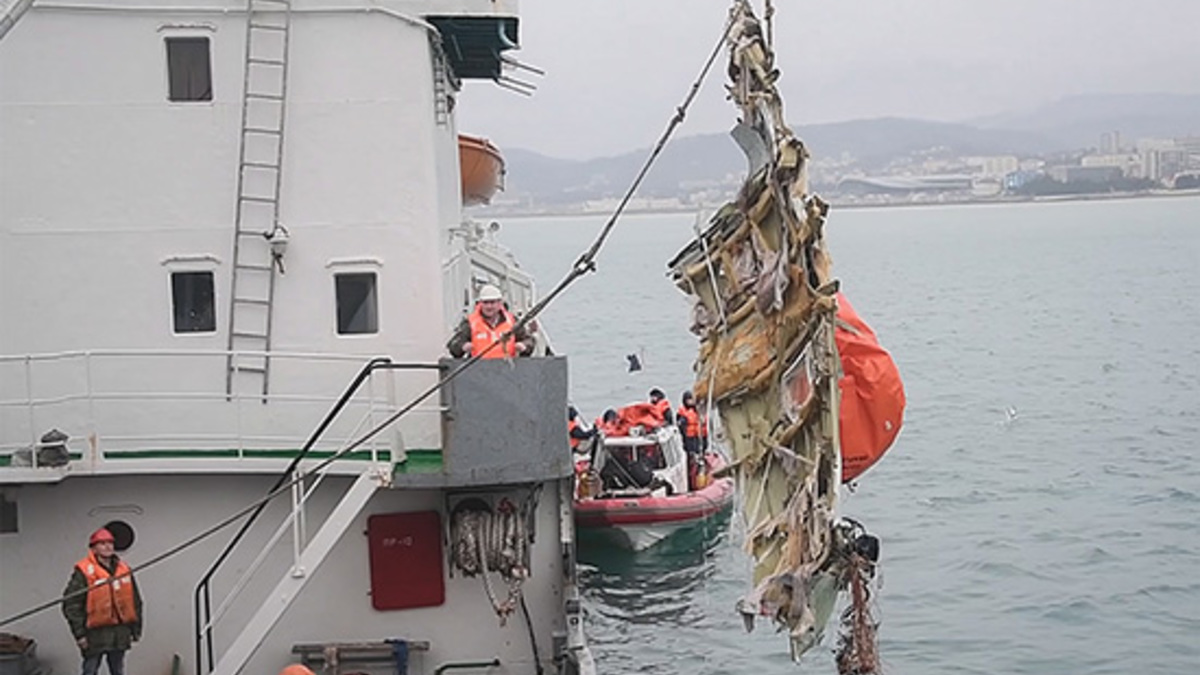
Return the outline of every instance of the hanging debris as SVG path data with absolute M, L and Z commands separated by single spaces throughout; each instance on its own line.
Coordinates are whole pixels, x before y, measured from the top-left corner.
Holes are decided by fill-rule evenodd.
M 870 583 L 875 577 L 879 551 L 878 538 L 865 533 L 857 523 L 852 523 L 854 540 L 842 550 L 846 557 L 842 566 L 844 573 L 843 585 L 848 588 L 850 602 L 842 614 L 836 659 L 839 675 L 867 675 L 881 672 L 877 642 L 878 625 L 871 610 Z
M 843 673 L 874 673 L 879 669 L 874 625 L 867 607 L 867 584 L 874 576 L 879 543 L 856 523 L 836 518 L 837 492 L 842 480 L 840 417 L 842 368 L 835 334 L 848 324 L 839 321 L 839 283 L 833 276 L 823 233 L 829 206 L 807 188 L 808 149 L 785 123 L 782 100 L 776 86 L 779 74 L 768 38 L 748 2 L 734 0 L 729 35 L 728 96 L 739 107 L 740 119 L 732 134 L 749 159 L 748 177 L 734 201 L 721 206 L 702 233 L 669 263 L 676 284 L 693 301 L 692 330 L 700 339 L 694 395 L 719 413 L 725 443 L 732 455 L 728 470 L 737 478 L 746 533 L 745 550 L 754 558 L 753 589 L 737 605 L 749 630 L 759 616 L 769 617 L 789 634 L 791 656 L 797 659 L 819 641 L 841 591 L 849 590 L 854 598 L 843 623 Z M 904 396 L 896 375 L 899 403 L 887 409 L 885 423 L 898 429 Z M 872 548 L 875 556 L 869 557 L 855 547 Z

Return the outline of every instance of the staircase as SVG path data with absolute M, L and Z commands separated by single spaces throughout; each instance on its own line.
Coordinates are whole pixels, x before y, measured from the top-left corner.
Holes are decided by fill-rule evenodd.
M 365 469 L 346 492 L 311 540 L 303 543 L 301 534 L 294 541 L 297 553 L 292 567 L 277 583 L 269 596 L 273 601 L 262 605 L 236 637 L 231 645 L 216 662 L 210 675 L 238 675 L 274 626 L 283 615 L 342 536 L 351 526 L 378 489 L 387 484 L 390 476 L 390 464 Z M 303 530 L 303 502 L 295 505 L 288 523 Z M 267 547 L 273 546 L 276 539 L 272 538 Z
M 287 63 L 291 21 L 291 0 L 248 0 L 245 41 L 244 74 L 234 247 L 232 271 L 226 388 L 227 395 L 260 394 L 266 404 L 269 387 L 272 316 L 276 277 L 283 273 L 282 256 L 287 240 L 287 231 L 279 222 L 287 85 Z

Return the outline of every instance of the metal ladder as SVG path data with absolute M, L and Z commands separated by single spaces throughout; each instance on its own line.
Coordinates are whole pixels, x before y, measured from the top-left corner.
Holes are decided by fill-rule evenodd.
M 272 317 L 277 273 L 282 274 L 282 253 L 287 240 L 287 231 L 279 222 L 288 68 L 287 64 L 291 19 L 291 0 L 247 0 L 243 94 L 237 190 L 236 218 L 232 270 L 226 387 L 227 396 L 252 392 L 261 393 L 266 404 L 269 384 Z
M 430 46 L 432 55 L 435 121 L 438 126 L 445 126 L 449 123 L 451 108 L 450 102 L 451 88 L 449 81 L 449 69 L 439 37 L 431 33 L 429 37 Z

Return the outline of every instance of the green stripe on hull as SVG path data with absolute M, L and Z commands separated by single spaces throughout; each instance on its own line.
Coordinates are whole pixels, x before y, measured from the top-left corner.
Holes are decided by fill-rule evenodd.
M 109 451 L 104 453 L 104 460 L 171 459 L 235 459 L 239 458 L 272 459 L 294 459 L 301 451 L 294 449 L 232 449 L 186 450 L 152 449 L 136 451 Z M 428 473 L 439 473 L 443 467 L 443 455 L 441 449 L 415 449 L 407 451 L 407 457 L 404 462 L 395 464 L 395 474 Z M 355 451 L 340 457 L 346 461 L 372 461 L 371 451 Z M 334 455 L 335 451 L 310 451 L 306 457 L 316 460 L 327 459 Z M 12 454 L 2 454 L 0 458 L 0 468 L 12 466 Z M 377 454 L 385 461 L 390 457 L 390 451 L 384 451 Z M 71 453 L 71 461 L 79 461 L 82 457 L 81 453 Z
M 443 468 L 443 452 L 439 449 L 415 449 L 406 451 L 407 458 L 405 462 L 396 464 L 394 474 L 411 474 L 440 473 Z
M 0 468 L 12 466 L 12 453 L 0 455 Z M 69 454 L 71 461 L 77 461 L 83 458 L 82 453 L 71 453 Z M 28 468 L 26 467 L 16 467 L 19 468 Z

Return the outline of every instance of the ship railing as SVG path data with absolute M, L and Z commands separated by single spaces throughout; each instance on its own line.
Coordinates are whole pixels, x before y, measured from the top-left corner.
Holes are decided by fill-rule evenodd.
M 196 632 L 195 655 L 197 673 L 210 672 L 215 666 L 213 631 L 217 621 L 228 612 L 233 602 L 265 562 L 270 554 L 288 531 L 292 532 L 293 567 L 298 565 L 306 537 L 304 506 L 328 473 L 323 471 L 316 474 L 308 485 L 304 480 L 294 482 L 291 488 L 292 508 L 265 543 L 252 562 L 235 582 L 216 609 L 212 609 L 212 580 L 242 541 L 246 534 L 266 509 L 267 503 L 263 502 L 249 515 L 200 580 L 195 589 L 193 603 Z M 370 382 L 377 370 L 394 371 L 414 368 L 440 370 L 439 364 L 397 364 L 385 358 L 376 358 L 365 364 L 311 433 L 300 452 L 267 492 L 274 493 L 288 482 L 294 479 L 303 459 L 318 443 L 350 403 L 364 383 Z
M 178 460 L 209 460 L 203 466 L 224 463 L 247 466 L 288 459 L 298 452 L 312 421 L 338 399 L 327 392 L 336 391 L 369 356 L 340 354 L 271 352 L 277 374 L 274 392 L 225 392 L 223 370 L 228 355 L 250 355 L 256 352 L 217 350 L 118 350 L 114 349 L 0 356 L 0 469 L 60 466 L 70 459 L 71 471 L 103 472 L 137 470 L 133 463 L 167 469 L 186 465 Z M 347 405 L 361 414 L 356 423 L 343 420 L 322 438 L 312 457 L 325 456 L 397 410 L 397 396 L 434 381 L 436 372 L 406 374 L 399 379 L 392 368 L 371 374 Z M 347 461 L 403 459 L 399 437 L 380 436 L 347 457 Z M 436 433 L 441 406 L 427 405 L 415 409 L 425 434 Z M 409 370 L 437 371 L 437 363 L 407 364 Z M 46 435 L 52 429 L 61 430 L 67 439 Z
M 291 508 L 251 562 L 234 582 L 215 609 L 197 614 L 204 617 L 199 628 L 198 639 L 210 644 L 212 631 L 216 624 L 228 612 L 239 595 L 267 560 L 272 552 L 286 534 L 292 533 L 292 555 L 293 565 L 298 564 L 302 548 L 307 535 L 304 509 L 309 499 L 315 492 L 328 474 L 320 471 L 306 486 L 302 481 L 292 485 Z M 203 592 L 203 608 L 211 607 L 211 576 L 207 576 L 202 582 Z M 220 567 L 212 569 L 214 574 Z M 248 524 L 253 524 L 253 520 L 249 520 Z

